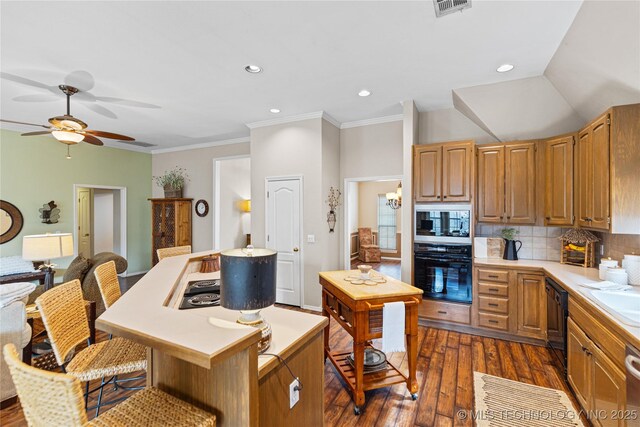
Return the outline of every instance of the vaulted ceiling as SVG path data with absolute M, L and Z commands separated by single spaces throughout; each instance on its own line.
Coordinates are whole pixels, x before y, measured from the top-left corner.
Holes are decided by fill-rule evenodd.
M 72 113 L 94 128 L 127 134 L 160 147 L 187 145 L 249 135 L 245 123 L 324 110 L 341 123 L 401 113 L 400 101 L 413 98 L 421 112 L 453 107 L 452 90 L 542 76 L 581 7 L 582 1 L 473 1 L 472 8 L 436 20 L 432 1 L 344 2 L 5 2 L 0 3 L 0 66 L 5 78 L 0 79 L 0 105 L 2 118 L 45 124 L 47 118 L 65 112 L 62 94 L 55 93 L 55 86 L 65 81 L 89 92 L 72 103 Z M 506 62 L 515 64 L 513 72 L 497 74 L 496 67 Z M 246 64 L 259 64 L 264 72 L 252 75 L 243 70 Z M 364 87 L 373 93 L 364 99 L 356 94 Z M 278 116 L 268 112 L 272 107 L 282 110 Z

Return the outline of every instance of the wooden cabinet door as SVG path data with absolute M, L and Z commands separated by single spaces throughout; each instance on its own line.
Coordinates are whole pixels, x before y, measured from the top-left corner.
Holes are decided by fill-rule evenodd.
M 577 225 L 584 227 L 589 227 L 589 219 L 592 215 L 593 189 L 593 162 L 592 157 L 593 153 L 592 146 L 592 137 L 589 127 L 579 132 L 577 144 L 576 166 L 577 172 Z
M 566 137 L 554 138 L 546 141 L 545 146 L 545 225 L 554 226 L 569 226 L 573 225 L 574 185 L 574 164 L 573 149 L 575 141 L 574 136 L 564 136 Z
M 519 143 L 505 145 L 505 204 L 506 222 L 513 224 L 535 224 L 536 220 L 535 197 L 535 143 Z
M 471 185 L 472 181 L 471 176 L 473 172 L 472 165 L 473 145 L 470 141 L 463 143 L 450 143 L 442 145 L 442 200 L 445 202 L 467 202 L 471 200 Z
M 587 411 L 591 410 L 591 392 L 590 388 L 591 384 L 591 360 L 586 351 L 591 342 L 580 328 L 569 317 L 567 329 L 567 357 L 568 361 L 567 372 L 567 380 L 572 387 L 576 397 L 583 409 Z
M 535 338 L 544 339 L 546 334 L 546 308 L 547 310 L 544 276 L 532 274 L 517 273 L 517 330 L 518 334 Z
M 415 197 L 416 202 L 437 202 L 442 201 L 441 186 L 442 164 L 442 145 L 426 144 L 415 147 L 414 165 Z
M 177 207 L 176 212 L 177 212 L 176 221 L 176 246 L 191 245 L 191 237 L 192 233 L 191 228 L 191 201 L 182 201 L 180 202 L 176 202 Z
M 592 123 L 591 128 L 591 140 L 593 156 L 593 197 L 590 227 L 603 230 L 609 230 L 610 214 L 610 202 L 609 198 L 610 184 L 610 153 L 609 149 L 610 145 L 610 136 L 609 115 L 605 114 Z
M 590 349 L 592 361 L 592 379 L 591 394 L 592 392 L 591 408 L 594 414 L 603 414 L 607 417 L 599 416 L 590 417 L 595 426 L 610 427 L 624 427 L 625 423 L 624 419 L 617 419 L 611 414 L 624 414 L 626 407 L 626 377 L 600 349 L 593 345 Z
M 504 146 L 491 146 L 485 147 L 479 146 L 477 149 L 477 222 L 498 223 L 503 222 L 504 212 L 504 192 L 505 188 L 504 173 Z

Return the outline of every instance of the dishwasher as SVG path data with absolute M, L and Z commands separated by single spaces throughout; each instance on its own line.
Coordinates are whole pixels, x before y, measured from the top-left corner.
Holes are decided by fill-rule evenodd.
M 561 363 L 564 368 L 565 378 L 567 367 L 567 328 L 568 306 L 568 293 L 562 287 L 549 277 L 545 278 L 545 289 L 547 296 L 547 346 L 556 359 Z
M 627 411 L 632 414 L 636 411 L 636 415 L 640 413 L 640 351 L 631 346 L 627 345 L 626 350 L 626 356 L 625 360 L 626 374 L 627 400 Z

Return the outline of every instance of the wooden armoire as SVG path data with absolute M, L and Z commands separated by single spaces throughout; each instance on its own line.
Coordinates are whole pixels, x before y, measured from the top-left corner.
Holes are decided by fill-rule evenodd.
M 157 249 L 188 245 L 192 244 L 192 199 L 188 198 L 154 198 L 149 199 L 152 204 L 152 266 L 158 262 Z

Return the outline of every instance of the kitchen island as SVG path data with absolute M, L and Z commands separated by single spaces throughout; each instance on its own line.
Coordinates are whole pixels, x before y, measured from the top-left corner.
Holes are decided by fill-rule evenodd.
M 218 278 L 220 273 L 198 273 L 202 258 L 213 252 L 203 252 L 164 259 L 151 270 L 131 289 L 97 319 L 96 326 L 100 330 L 130 339 L 149 347 L 148 356 L 147 385 L 152 385 L 217 415 L 217 426 L 264 426 L 300 423 L 304 425 L 323 425 L 323 331 L 328 321 L 322 316 L 278 308 L 272 306 L 260 311 L 272 326 L 273 340 L 267 354 L 259 356 L 257 350 L 260 333 L 257 329 L 235 324 L 239 312 L 216 307 L 181 310 L 177 308 L 187 283 L 191 280 Z M 289 408 L 289 385 L 294 381 L 285 366 L 273 354 L 285 360 L 303 385 L 299 401 L 293 408 Z

